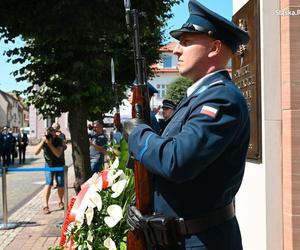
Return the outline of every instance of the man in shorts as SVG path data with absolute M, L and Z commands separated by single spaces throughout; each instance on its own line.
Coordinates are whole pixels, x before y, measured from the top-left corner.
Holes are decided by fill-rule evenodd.
M 41 141 L 37 146 L 35 154 L 39 154 L 42 149 L 44 150 L 45 166 L 46 168 L 57 167 L 61 167 L 65 165 L 65 161 L 63 151 L 64 151 L 63 144 L 63 140 L 56 135 L 56 131 L 51 127 L 49 127 L 45 136 L 43 136 Z M 44 190 L 43 205 L 43 210 L 44 214 L 50 214 L 49 205 L 49 201 L 51 190 L 51 188 L 53 185 L 54 174 L 57 176 L 57 181 L 58 199 L 59 197 L 58 205 L 59 209 L 64 209 L 63 197 L 64 195 L 64 175 L 63 171 L 45 171 L 45 176 L 46 182 Z

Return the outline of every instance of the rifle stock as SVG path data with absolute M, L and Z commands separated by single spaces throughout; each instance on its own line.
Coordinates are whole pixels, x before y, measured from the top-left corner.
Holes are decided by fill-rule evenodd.
M 115 126 L 118 130 L 120 130 L 121 124 L 121 120 L 119 111 L 118 113 L 117 111 L 114 115 L 113 121 Z
M 140 210 L 142 214 L 150 214 L 152 211 L 152 198 L 151 175 L 146 169 L 139 161 L 135 160 L 134 163 L 135 190 L 136 196 L 136 207 Z M 150 124 L 150 115 L 149 98 L 148 89 L 146 85 L 138 85 L 133 87 L 133 97 L 132 114 L 133 118 L 140 118 L 147 122 L 146 123 Z M 127 237 L 127 250 L 147 250 L 146 244 L 147 245 L 142 231 L 134 230 L 136 231 L 129 231 Z

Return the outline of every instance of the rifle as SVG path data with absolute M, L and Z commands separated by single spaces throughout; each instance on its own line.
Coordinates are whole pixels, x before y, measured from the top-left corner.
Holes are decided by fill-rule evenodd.
M 133 95 L 132 112 L 132 117 L 143 119 L 148 124 L 150 124 L 150 115 L 149 94 L 145 79 L 144 59 L 141 54 L 139 36 L 139 20 L 138 20 L 140 13 L 136 9 L 130 10 L 130 0 L 124 0 L 124 4 L 126 12 L 126 23 L 129 30 L 131 30 L 130 23 L 131 16 L 133 20 L 132 30 L 133 32 L 134 58 L 135 70 L 137 80 L 132 88 Z M 151 214 L 152 210 L 152 197 L 151 178 L 150 174 L 142 164 L 135 159 L 133 164 L 134 170 L 135 186 L 136 200 L 136 207 L 140 210 L 142 214 Z M 127 240 L 127 250 L 146 250 L 147 246 L 143 232 L 139 230 L 135 230 L 133 231 L 128 231 Z
M 111 76 L 112 86 L 115 98 L 116 112 L 114 115 L 114 119 L 113 121 L 116 128 L 120 131 L 121 126 L 120 111 L 118 96 L 117 83 L 115 81 L 115 72 L 114 61 L 112 57 L 111 59 Z

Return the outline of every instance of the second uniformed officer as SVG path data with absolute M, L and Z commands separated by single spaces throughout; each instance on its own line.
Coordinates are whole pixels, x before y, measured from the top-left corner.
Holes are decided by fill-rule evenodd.
M 242 250 L 242 243 L 238 223 L 234 213 L 233 200 L 241 184 L 244 172 L 246 154 L 249 141 L 249 118 L 247 106 L 242 94 L 232 81 L 226 69 L 227 62 L 240 44 L 246 44 L 249 39 L 248 34 L 229 21 L 203 6 L 194 0 L 190 0 L 189 5 L 190 16 L 180 29 L 172 31 L 171 35 L 180 41 L 172 53 L 178 56 L 178 69 L 181 75 L 192 79 L 194 83 L 187 91 L 187 96 L 181 101 L 160 137 L 151 128 L 137 119 L 131 120 L 131 127 L 127 126 L 129 149 L 136 159 L 140 161 L 153 175 L 153 185 L 154 193 L 153 204 L 155 215 L 148 217 L 141 215 L 134 205 L 128 208 L 128 222 L 131 229 L 137 228 L 142 229 L 153 246 L 157 249 L 230 250 Z

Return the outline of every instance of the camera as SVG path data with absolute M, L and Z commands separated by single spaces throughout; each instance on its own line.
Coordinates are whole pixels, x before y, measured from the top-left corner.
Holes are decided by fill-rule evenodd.
M 45 136 L 47 140 L 52 139 L 52 134 L 48 132 Z

